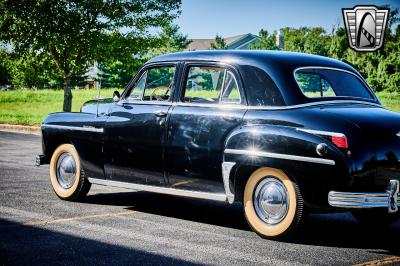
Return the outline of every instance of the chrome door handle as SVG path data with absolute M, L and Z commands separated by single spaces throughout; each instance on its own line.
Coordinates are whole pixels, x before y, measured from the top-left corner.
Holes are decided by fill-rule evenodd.
M 167 116 L 167 112 L 163 111 L 158 111 L 154 113 L 155 115 L 155 116 L 159 117 L 163 117 Z

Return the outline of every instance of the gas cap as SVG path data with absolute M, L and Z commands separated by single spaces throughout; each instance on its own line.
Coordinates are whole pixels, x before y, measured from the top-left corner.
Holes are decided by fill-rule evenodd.
M 317 145 L 316 150 L 317 154 L 321 156 L 323 156 L 327 154 L 328 150 L 328 146 L 324 143 L 321 143 Z

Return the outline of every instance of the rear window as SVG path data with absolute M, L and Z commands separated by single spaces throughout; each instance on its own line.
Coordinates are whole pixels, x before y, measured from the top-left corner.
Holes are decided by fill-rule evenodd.
M 374 99 L 373 95 L 369 91 L 360 79 L 354 75 L 344 71 L 332 69 L 314 68 L 307 68 L 305 69 L 299 69 L 295 71 L 295 79 L 300 89 L 305 96 L 309 98 L 341 97 L 351 97 L 362 98 L 370 100 Z

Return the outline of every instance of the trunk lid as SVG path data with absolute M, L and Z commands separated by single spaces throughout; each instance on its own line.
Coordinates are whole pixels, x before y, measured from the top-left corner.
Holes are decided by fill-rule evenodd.
M 323 110 L 333 115 L 352 123 L 356 126 L 362 130 L 363 134 L 370 136 L 386 136 L 390 137 L 397 138 L 396 134 L 400 133 L 400 114 L 390 111 L 381 107 L 365 104 L 348 104 L 346 105 L 333 105 L 324 107 Z

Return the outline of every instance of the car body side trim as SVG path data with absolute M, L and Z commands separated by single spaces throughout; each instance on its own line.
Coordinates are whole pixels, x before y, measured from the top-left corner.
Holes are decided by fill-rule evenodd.
M 49 128 L 62 129 L 69 130 L 84 131 L 100 133 L 104 133 L 104 129 L 102 128 L 98 128 L 91 126 L 70 126 L 60 125 L 46 124 L 42 124 L 41 128 Z
M 234 196 L 235 198 L 234 192 L 231 191 L 230 187 L 230 183 L 229 181 L 231 172 L 233 168 L 236 164 L 235 162 L 223 162 L 222 165 L 222 172 L 224 187 L 227 199 L 229 203 L 233 203 L 234 201 Z
M 345 135 L 343 133 L 333 132 L 324 131 L 316 130 L 301 128 L 296 128 L 296 130 L 301 131 L 312 134 L 327 136 L 338 137 L 345 137 Z
M 125 188 L 131 189 L 151 192 L 163 194 L 173 195 L 193 198 L 204 199 L 218 201 L 226 202 L 227 198 L 225 194 L 217 193 L 211 193 L 195 191 L 178 189 L 166 187 L 161 187 L 146 185 L 130 183 L 116 181 L 108 180 L 93 178 L 88 178 L 89 182 L 93 184 Z
M 291 160 L 322 164 L 331 165 L 335 165 L 335 161 L 334 160 L 318 158 L 293 155 L 275 153 L 260 151 L 247 150 L 237 149 L 225 149 L 224 153 L 232 154 L 243 155 L 259 157 L 263 157 L 279 159 Z

